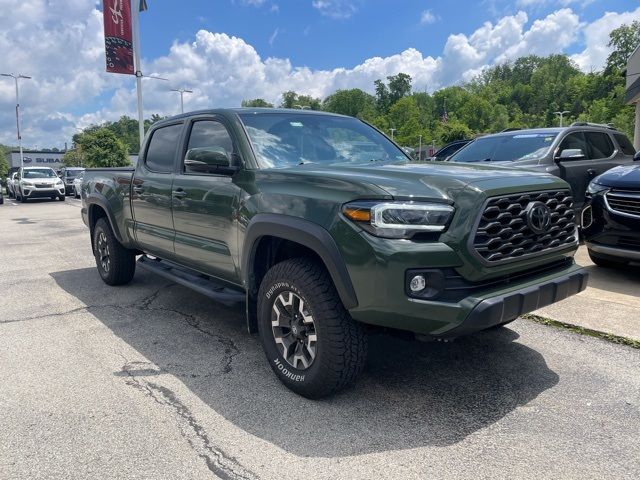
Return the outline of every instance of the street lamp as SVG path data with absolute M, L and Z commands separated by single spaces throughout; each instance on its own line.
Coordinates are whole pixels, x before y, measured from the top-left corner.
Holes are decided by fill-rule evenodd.
M 171 91 L 179 92 L 180 93 L 181 113 L 184 113 L 184 93 L 193 93 L 193 91 L 192 90 L 188 90 L 184 88 L 180 88 L 178 89 L 171 89 Z
M 564 126 L 563 125 L 563 118 L 565 114 L 569 114 L 571 112 L 566 110 L 564 111 L 560 111 L 552 112 L 556 115 L 559 116 L 560 120 L 560 127 Z
M 309 106 L 297 104 L 296 105 L 295 103 L 294 108 L 297 108 L 303 110 L 307 109 L 311 109 L 311 107 Z
M 418 158 L 420 162 L 421 160 L 422 154 L 421 150 L 422 146 L 422 135 L 419 135 L 419 141 Z
M 19 74 L 14 74 L 2 73 L 1 76 L 7 77 L 11 77 L 15 80 L 16 103 L 16 109 L 15 107 L 16 115 L 17 139 L 18 139 L 20 156 L 20 166 L 23 167 L 24 166 L 23 151 L 21 139 L 20 126 L 19 109 L 20 105 L 19 98 L 19 90 L 18 79 L 31 79 L 31 77 Z
M 391 133 L 391 139 L 393 142 L 394 138 L 394 132 L 398 129 L 394 128 L 391 128 L 389 129 Z

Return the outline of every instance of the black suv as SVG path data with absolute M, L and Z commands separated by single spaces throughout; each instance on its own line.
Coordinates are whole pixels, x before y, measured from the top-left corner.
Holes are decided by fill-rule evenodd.
M 610 126 L 577 122 L 568 127 L 547 128 L 520 130 L 510 130 L 477 138 L 451 156 L 448 160 L 456 162 L 500 162 L 505 166 L 522 168 L 553 174 L 567 181 L 572 187 L 575 209 L 580 211 L 584 203 L 586 189 L 592 179 L 610 169 L 620 165 L 631 164 L 635 151 L 631 143 L 625 135 Z
M 633 157 L 637 161 L 635 165 L 614 168 L 594 179 L 590 184 L 587 191 L 587 203 L 582 213 L 581 220 L 584 235 L 590 257 L 595 264 L 605 267 L 620 267 L 632 262 L 640 262 L 640 152 Z

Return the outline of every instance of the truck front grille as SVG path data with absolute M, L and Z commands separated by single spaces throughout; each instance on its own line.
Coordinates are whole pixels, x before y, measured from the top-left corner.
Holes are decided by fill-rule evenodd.
M 485 204 L 472 241 L 472 249 L 487 263 L 493 264 L 511 261 L 577 244 L 577 232 L 571 194 L 569 190 L 547 191 L 524 193 L 490 198 Z M 549 225 L 537 234 L 527 211 L 539 202 L 547 206 L 550 216 Z
M 609 192 L 605 196 L 610 210 L 614 212 L 640 217 L 640 191 L 626 191 L 614 190 Z

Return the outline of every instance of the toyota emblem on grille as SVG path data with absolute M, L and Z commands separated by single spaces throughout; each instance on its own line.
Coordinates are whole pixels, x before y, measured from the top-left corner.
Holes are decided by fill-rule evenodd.
M 530 229 L 536 234 L 541 234 L 546 232 L 549 228 L 551 221 L 551 212 L 548 206 L 541 202 L 532 202 L 527 206 L 526 213 L 527 223 Z

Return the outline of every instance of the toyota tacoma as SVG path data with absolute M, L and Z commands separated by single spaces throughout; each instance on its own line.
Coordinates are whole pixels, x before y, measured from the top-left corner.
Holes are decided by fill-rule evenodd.
M 422 339 L 449 339 L 505 324 L 524 314 L 584 290 L 588 275 L 572 261 L 578 242 L 570 185 L 555 176 L 495 166 L 446 163 L 417 164 L 377 129 L 355 118 L 318 112 L 264 109 L 227 109 L 192 112 L 156 122 L 147 133 L 136 168 L 88 169 L 81 184 L 82 218 L 89 228 L 99 276 L 110 286 L 130 283 L 137 265 L 226 304 L 245 303 L 248 331 L 258 333 L 271 369 L 288 388 L 311 399 L 329 395 L 353 384 L 365 365 L 368 331 L 381 328 L 414 333 Z

